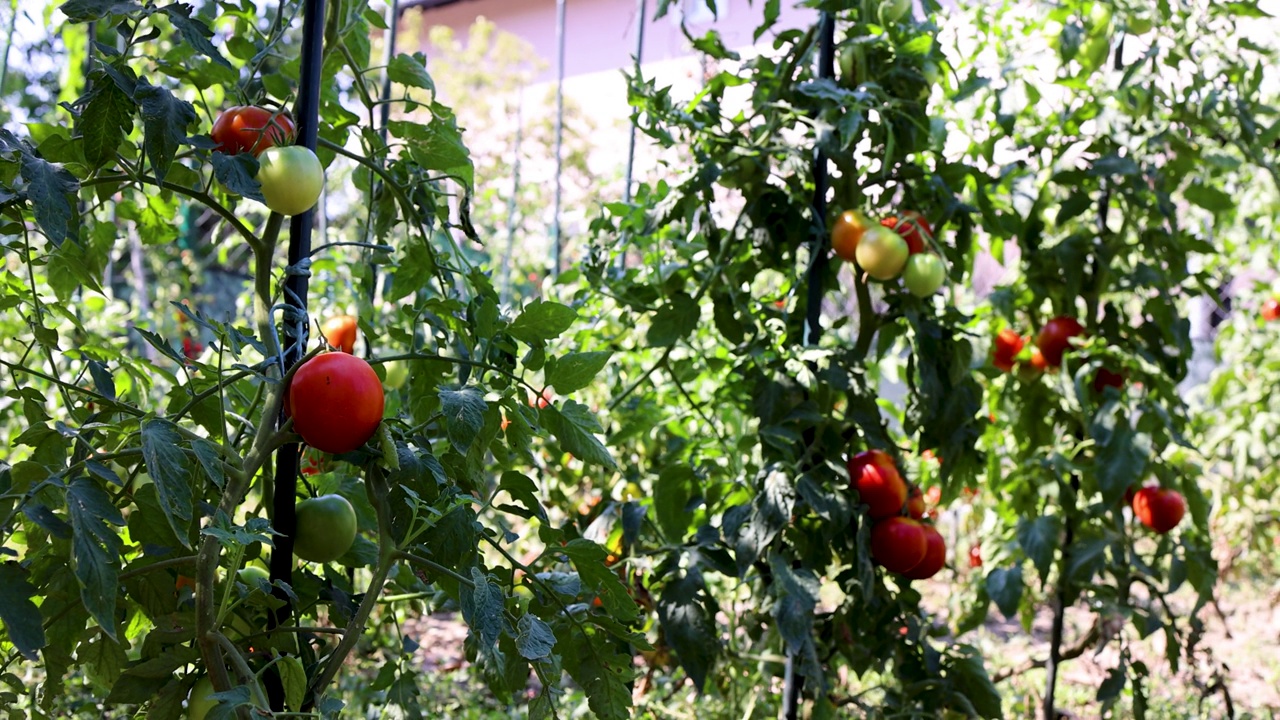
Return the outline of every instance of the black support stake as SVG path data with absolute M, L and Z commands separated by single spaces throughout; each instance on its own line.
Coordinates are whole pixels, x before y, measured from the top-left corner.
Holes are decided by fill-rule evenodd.
M 827 158 L 820 147 L 815 146 L 813 171 L 814 193 L 812 204 L 814 213 L 813 232 L 810 243 L 811 255 L 806 273 L 806 312 L 803 339 L 806 346 L 816 345 L 822 333 L 820 318 L 825 286 L 824 282 L 829 263 L 826 226 L 828 179 Z M 796 720 L 799 715 L 800 698 L 805 678 L 797 669 L 795 652 L 788 649 L 785 666 L 782 717 L 786 720 Z M 834 16 L 829 12 L 822 12 L 819 22 L 819 52 L 817 72 L 819 78 L 834 78 Z
M 317 143 L 325 0 L 305 0 L 299 92 L 294 114 L 298 134 L 297 143 L 314 151 Z M 296 531 L 295 505 L 300 448 L 296 443 L 281 447 L 276 455 L 273 506 L 274 545 L 270 560 L 270 576 L 273 582 L 279 580 L 292 584 L 293 552 L 293 536 Z M 308 325 L 301 321 L 307 310 L 308 276 L 305 272 L 291 271 L 286 276 L 284 298 L 287 305 L 282 346 L 285 367 L 291 367 L 301 359 L 307 342 Z M 296 268 L 310 256 L 314 210 L 291 217 L 288 256 L 289 268 Z M 290 625 L 293 609 L 286 594 L 277 587 L 273 593 L 286 603 L 271 617 L 271 627 Z M 265 683 L 273 711 L 283 711 L 285 698 L 282 687 L 277 679 Z

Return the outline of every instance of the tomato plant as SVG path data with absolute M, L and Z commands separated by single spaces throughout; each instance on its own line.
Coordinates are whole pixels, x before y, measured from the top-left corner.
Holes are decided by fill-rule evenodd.
M 210 135 L 218 151 L 231 155 L 243 152 L 251 152 L 255 157 L 261 155 L 267 148 L 292 144 L 296 130 L 294 123 L 287 113 L 273 111 L 257 106 L 234 106 L 222 111 L 214 122 Z
M 346 453 L 356 449 L 372 438 L 382 420 L 385 400 L 381 382 L 370 365 L 363 359 L 338 351 L 319 355 L 306 361 L 295 371 L 288 390 L 288 412 L 294 422 L 294 428 L 307 444 L 322 452 L 334 454 Z
M 340 495 L 331 494 L 304 500 L 296 505 L 296 517 L 297 529 L 293 547 L 294 554 L 304 560 L 320 563 L 328 563 L 337 559 L 349 550 L 356 537 L 357 529 L 357 520 L 354 508 L 348 500 Z
M 307 148 L 296 145 L 266 148 L 259 157 L 259 166 L 256 178 L 261 185 L 261 193 L 268 208 L 275 212 L 288 216 L 301 214 L 313 208 L 320 196 L 324 182 L 324 170 L 314 152 Z

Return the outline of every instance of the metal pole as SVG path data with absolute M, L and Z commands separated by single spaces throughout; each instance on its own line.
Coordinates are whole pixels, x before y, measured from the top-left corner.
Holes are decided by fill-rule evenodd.
M 566 0 L 557 0 L 556 32 L 557 42 L 557 67 L 555 141 L 555 164 L 553 220 L 552 277 L 558 277 L 561 266 L 561 258 L 563 246 L 561 230 L 562 151 L 563 133 L 563 83 L 565 71 L 565 26 Z
M 813 210 L 814 214 L 814 233 L 811 239 L 811 258 L 806 272 L 807 300 L 804 339 L 805 345 L 811 346 L 817 343 L 822 333 L 820 321 L 825 278 L 829 260 L 827 250 L 826 216 L 827 212 L 826 194 L 828 189 L 827 159 L 820 148 L 815 147 L 813 172 L 814 182 Z M 796 671 L 796 655 L 789 648 L 786 658 L 782 715 L 785 720 L 796 720 L 799 713 L 800 697 L 805 677 Z M 817 71 L 819 78 L 834 78 L 834 16 L 829 12 L 822 12 L 819 22 L 819 54 Z
M 520 154 L 522 141 L 523 121 L 523 85 L 517 97 L 516 114 L 517 127 L 514 143 L 513 172 L 511 194 L 508 201 L 507 236 L 507 247 L 501 263 L 501 288 L 500 301 L 504 306 L 511 301 L 511 275 L 512 257 L 515 245 L 517 206 L 517 198 L 520 186 Z
M 325 0 L 305 0 L 299 91 L 294 116 L 298 132 L 297 143 L 314 151 L 317 143 L 318 119 L 325 10 Z M 293 536 L 296 531 L 295 503 L 300 449 L 296 443 L 279 448 L 276 455 L 273 506 L 273 526 L 277 532 L 270 558 L 270 578 L 292 584 L 293 552 Z M 286 277 L 284 299 L 289 308 L 285 317 L 283 349 L 285 366 L 290 367 L 300 361 L 307 339 L 307 325 L 297 321 L 307 311 L 308 279 L 307 274 L 294 272 Z M 315 210 L 291 217 L 288 261 L 289 267 L 294 267 L 310 256 L 312 228 Z M 277 587 L 274 592 L 285 604 L 273 613 L 269 626 L 276 627 L 290 624 L 293 609 L 288 596 Z M 284 710 L 283 687 L 277 682 L 267 682 L 267 688 L 273 711 Z M 283 413 L 277 422 L 284 422 Z
M 625 173 L 624 202 L 630 202 L 632 195 L 632 184 L 637 133 L 636 122 L 632 121 L 629 131 L 629 140 L 627 160 Z M 645 20 L 647 12 L 647 0 L 637 0 L 637 28 L 634 58 L 637 69 L 643 63 L 643 53 L 645 29 Z M 624 255 L 623 263 L 625 267 L 625 255 Z
M 632 198 L 632 185 L 637 136 L 636 120 L 630 122 L 628 150 L 625 173 L 623 203 L 629 203 Z M 645 22 L 647 14 L 647 0 L 637 0 L 637 11 L 636 20 L 637 26 L 634 59 L 637 72 L 643 61 L 643 54 L 645 27 Z M 625 270 L 627 263 L 627 247 L 629 238 L 625 233 L 621 239 L 621 246 L 618 258 L 618 267 L 620 271 Z

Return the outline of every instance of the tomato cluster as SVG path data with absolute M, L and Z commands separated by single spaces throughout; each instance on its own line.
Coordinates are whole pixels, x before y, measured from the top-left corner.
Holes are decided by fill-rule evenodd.
M 231 155 L 248 152 L 258 158 L 258 171 L 256 177 L 261 186 L 262 197 L 270 210 L 285 215 L 299 215 L 314 207 L 323 189 L 324 171 L 315 153 L 308 148 L 292 144 L 295 132 L 294 123 L 287 115 L 256 106 L 234 106 L 223 111 L 215 121 L 210 135 L 218 151 Z
M 928 579 L 943 568 L 946 558 L 946 542 L 932 524 L 920 521 L 926 511 L 923 494 L 918 487 L 908 488 L 891 456 L 880 450 L 869 450 L 855 454 L 848 461 L 851 488 L 857 491 L 861 502 L 868 507 L 868 513 L 873 521 L 870 546 L 872 557 L 890 572 L 901 574 L 910 579 Z M 904 505 L 907 515 L 903 517 Z
M 889 281 L 901 276 L 908 292 L 922 298 L 931 296 L 941 288 L 946 278 L 946 268 L 939 256 L 932 251 L 933 231 L 927 220 L 919 212 L 909 211 L 902 215 L 882 219 L 878 226 L 873 224 L 861 213 L 855 210 L 846 210 L 838 216 L 831 230 L 831 246 L 836 255 L 847 261 L 856 263 L 868 276 L 880 281 Z
M 1073 349 L 1072 338 L 1085 337 L 1085 329 L 1077 319 L 1069 316 L 1058 316 L 1051 319 L 1041 328 L 1025 359 L 1021 358 L 1031 339 L 1009 328 L 1000 329 L 992 345 L 991 365 L 1003 372 L 1011 372 L 1017 364 L 1023 364 L 1028 372 L 1035 373 L 1060 368 L 1066 354 Z M 1098 394 L 1108 387 L 1122 389 L 1127 378 L 1126 373 L 1103 367 L 1098 369 L 1092 382 L 1092 388 Z

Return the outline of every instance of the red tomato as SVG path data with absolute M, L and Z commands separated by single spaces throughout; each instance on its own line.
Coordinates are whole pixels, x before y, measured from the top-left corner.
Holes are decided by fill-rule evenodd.
M 357 319 L 350 315 L 341 315 L 330 318 L 322 327 L 322 333 L 330 346 L 345 353 L 352 354 L 358 333 L 358 326 Z
M 941 487 L 936 485 L 929 488 L 925 495 L 926 502 L 930 505 L 935 505 L 939 504 L 941 497 Z
M 211 139 L 218 144 L 217 150 L 230 155 L 248 151 L 257 156 L 267 148 L 292 143 L 296 131 L 293 121 L 286 113 L 277 114 L 265 108 L 254 106 L 234 106 L 223 111 L 216 120 L 211 131 Z
M 1121 372 L 1116 372 L 1104 367 L 1098 369 L 1093 381 L 1092 386 L 1095 393 L 1100 393 L 1107 387 L 1112 387 L 1118 389 L 1122 389 L 1125 381 L 1125 374 Z
M 193 360 L 197 358 L 204 349 L 201 343 L 189 336 L 183 338 L 183 355 L 189 360 Z
M 1135 493 L 1132 502 L 1132 507 L 1134 514 L 1142 524 L 1160 534 L 1164 534 L 1179 524 L 1186 512 L 1186 504 L 1182 494 L 1175 490 L 1153 487 L 1144 487 Z
M 925 526 L 915 519 L 895 516 L 878 521 L 872 528 L 870 536 L 871 553 L 874 559 L 891 572 L 904 573 L 915 567 L 925 558 L 928 548 Z
M 323 452 L 334 454 L 350 452 L 360 447 L 374 435 L 381 421 L 384 408 L 384 395 L 380 380 L 370 365 L 362 359 L 346 353 L 325 353 L 308 360 L 295 372 L 288 390 L 288 406 L 285 411 L 294 418 L 294 430 L 299 433 L 307 444 Z
M 855 252 L 859 242 L 869 225 L 869 220 L 861 213 L 855 210 L 847 210 L 838 217 L 832 228 L 831 235 L 831 245 L 836 255 L 847 261 L 852 262 L 856 260 Z
M 1275 298 L 1268 298 L 1263 304 L 1261 314 L 1264 320 L 1269 322 L 1280 319 L 1280 301 Z
M 909 516 L 914 519 L 920 519 L 924 516 L 925 510 L 925 498 L 919 486 L 912 485 L 910 489 L 907 502 L 907 511 Z
M 905 240 L 912 255 L 923 252 L 927 246 L 927 241 L 933 238 L 933 231 L 930 225 L 923 215 L 915 211 L 908 211 L 897 217 L 884 218 L 879 222 L 882 226 L 895 230 Z
M 908 495 L 908 489 L 897 469 L 891 456 L 880 450 L 871 450 L 858 453 L 848 461 L 851 488 L 857 490 L 861 502 L 869 507 L 870 516 L 875 519 L 897 515 L 901 512 Z
M 1009 372 L 1013 369 L 1016 357 L 1022 350 L 1025 344 L 1025 339 L 1012 329 L 1004 328 L 997 334 L 992 351 L 992 365 L 1003 372 Z
M 1061 366 L 1064 353 L 1071 348 L 1069 338 L 1078 337 L 1084 334 L 1084 328 L 1076 319 L 1066 316 L 1060 316 L 1052 319 L 1043 326 L 1037 338 L 1037 346 L 1043 355 L 1044 361 L 1048 366 L 1056 368 Z
M 977 568 L 982 567 L 983 563 L 980 546 L 974 545 L 969 548 L 969 568 Z
M 944 567 L 946 558 L 946 545 L 945 540 L 936 528 L 929 524 L 921 524 L 926 543 L 926 552 L 920 562 L 903 574 L 909 579 L 922 580 L 932 577 Z

